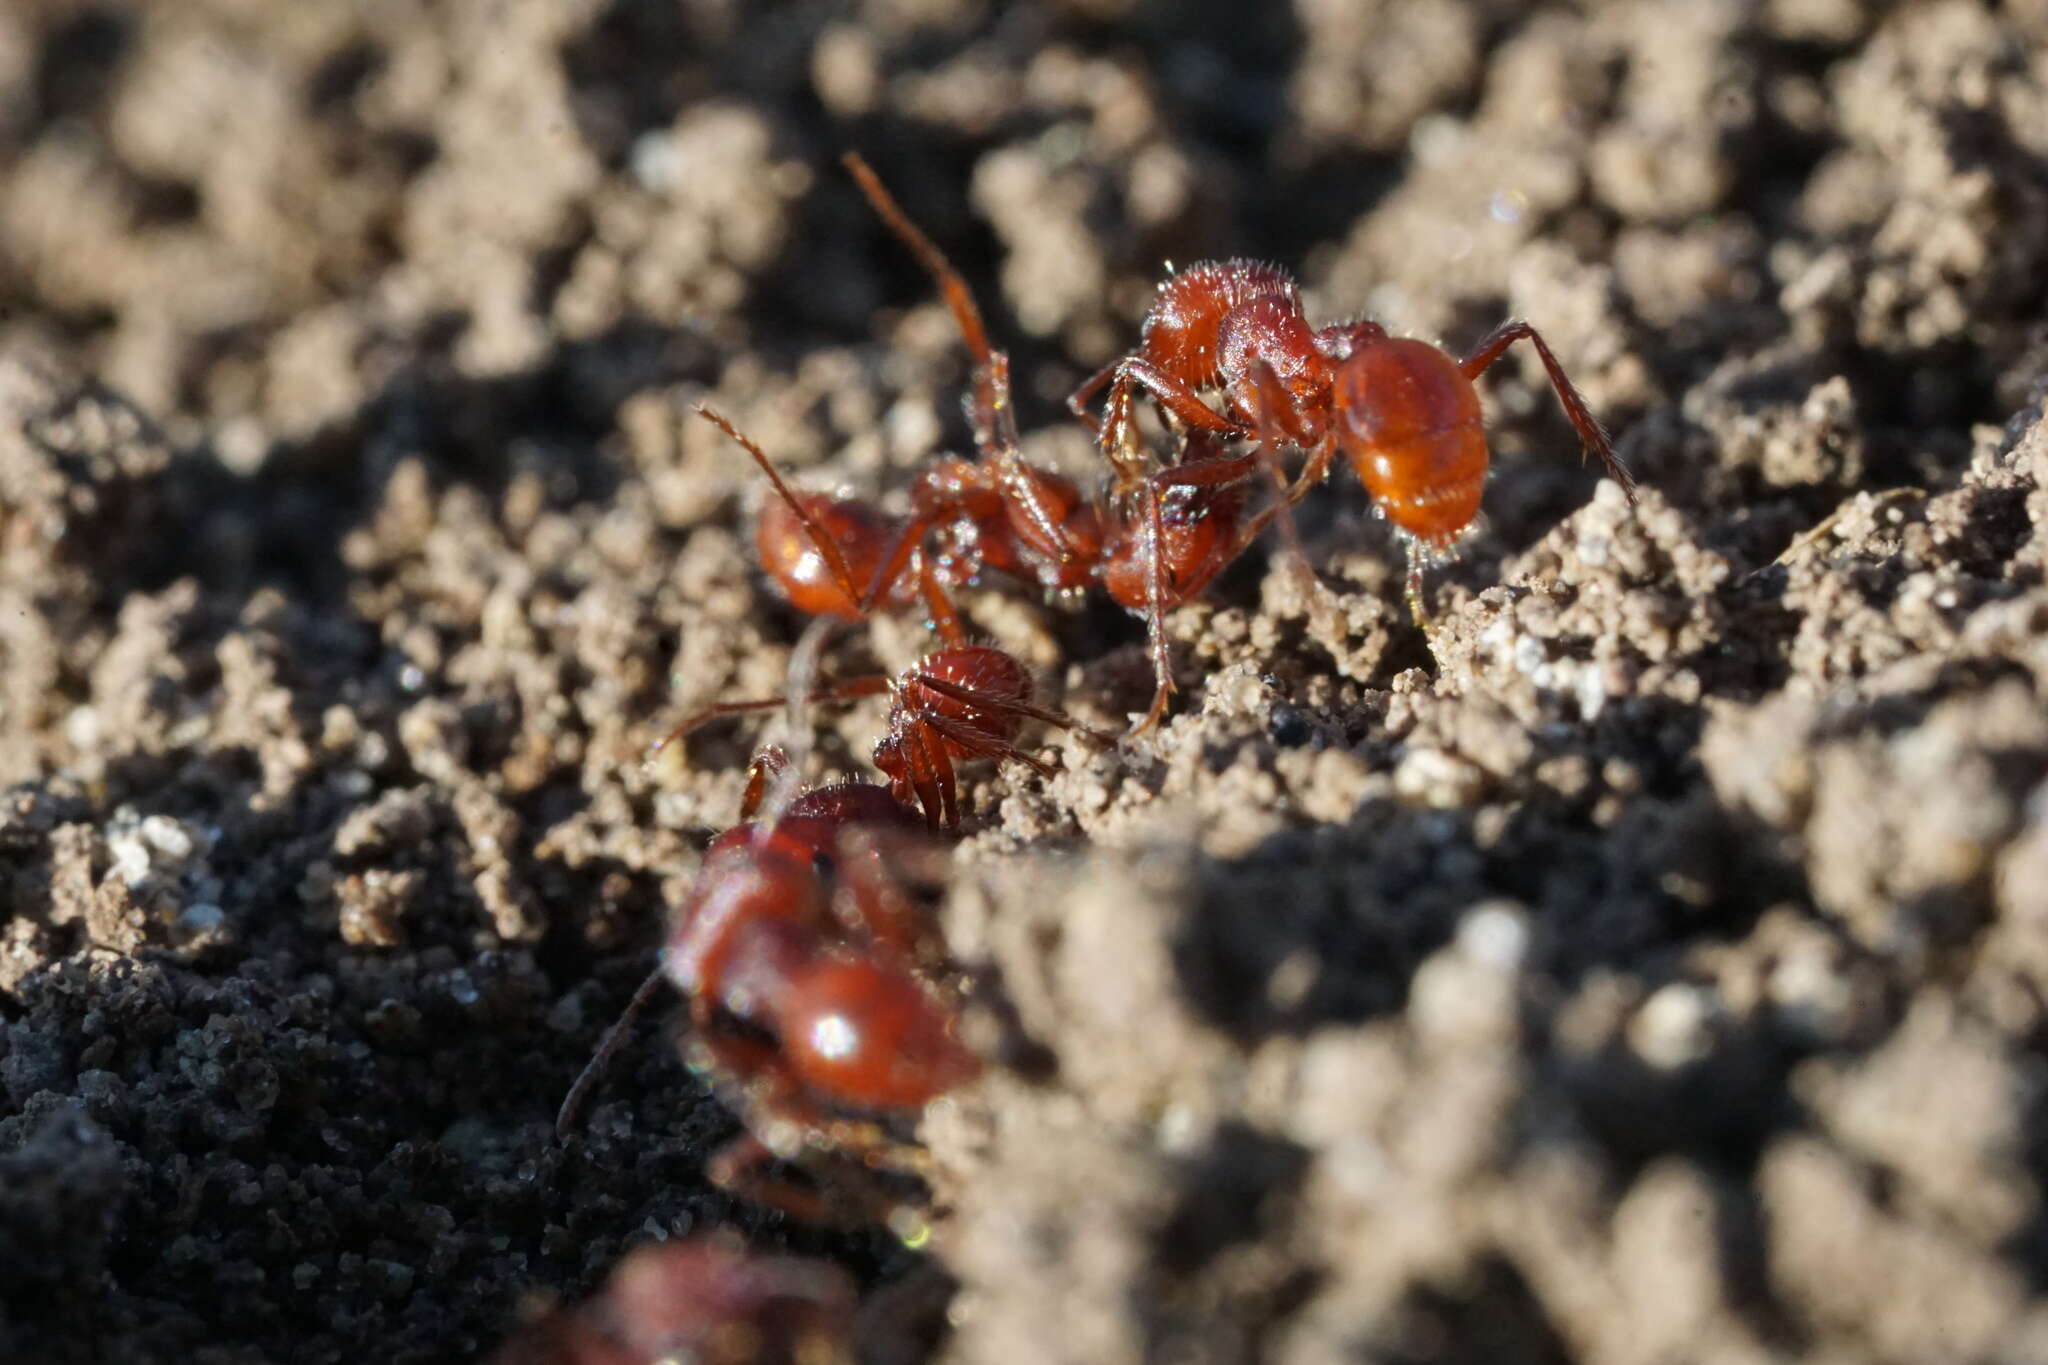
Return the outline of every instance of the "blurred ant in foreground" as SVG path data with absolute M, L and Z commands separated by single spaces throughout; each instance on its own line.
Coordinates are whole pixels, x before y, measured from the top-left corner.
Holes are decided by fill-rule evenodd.
M 933 565 L 920 546 L 912 542 L 905 557 L 904 575 L 913 581 L 942 644 L 897 676 L 867 675 L 824 685 L 801 695 L 719 703 L 687 717 L 652 746 L 649 757 L 714 718 L 786 707 L 793 702 L 816 704 L 887 694 L 891 699 L 887 733 L 875 746 L 873 761 L 888 778 L 896 801 L 919 804 L 930 827 L 957 830 L 960 822 L 956 766 L 979 758 L 1022 763 L 1045 777 L 1053 773 L 1049 765 L 1016 746 L 1025 722 L 1032 719 L 1077 732 L 1105 746 L 1114 742 L 1058 711 L 1036 704 L 1033 677 L 1021 662 L 1002 649 L 971 643 Z M 808 558 L 823 570 L 807 580 L 806 596 L 824 603 L 835 616 L 841 603 L 866 613 L 874 593 L 859 594 L 846 546 L 834 537 L 815 500 L 804 501 L 788 489 L 758 446 L 716 411 L 700 404 L 697 411 L 745 448 L 768 475 L 788 516 L 793 517 L 812 550 Z
M 1280 505 L 1289 507 L 1325 477 L 1338 452 L 1348 460 L 1379 510 L 1410 543 L 1406 598 L 1418 625 L 1430 627 L 1421 587 L 1424 566 L 1448 555 L 1477 519 L 1490 457 L 1474 382 L 1517 340 L 1533 343 L 1568 419 L 1633 503 L 1634 485 L 1602 427 L 1535 328 L 1519 320 L 1503 323 L 1461 361 L 1425 341 L 1394 337 L 1367 320 L 1310 329 L 1295 282 L 1279 267 L 1243 260 L 1201 263 L 1170 274 L 1147 311 L 1138 349 L 1089 378 L 1068 400 L 1071 410 L 1097 432 L 1102 452 L 1126 483 L 1145 477 L 1131 405 L 1140 388 L 1185 431 L 1224 440 L 1253 440 L 1277 483 L 1286 483 L 1276 461 L 1282 448 L 1299 448 L 1308 459 Z M 1222 410 L 1210 407 L 1200 395 L 1209 388 L 1222 390 Z M 1089 403 L 1107 387 L 1102 419 L 1090 414 Z
M 770 747 L 751 764 L 739 823 L 712 842 L 669 936 L 661 966 L 645 981 L 563 1102 L 555 1129 L 565 1140 L 598 1076 L 664 978 L 688 997 L 688 1061 L 741 1117 L 747 1132 L 714 1156 L 706 1171 L 713 1184 L 808 1220 L 841 1222 L 893 1217 L 900 1205 L 878 1189 L 872 1173 L 887 1168 L 914 1174 L 922 1168 L 923 1151 L 895 1137 L 890 1122 L 915 1116 L 928 1101 L 978 1075 L 979 1061 L 955 1038 L 955 1006 L 934 980 L 945 959 L 927 908 L 904 889 L 895 868 L 935 849 L 917 816 L 881 786 L 849 781 L 797 792 L 794 768 L 784 751 Z M 764 1176 L 768 1162 L 803 1158 L 831 1167 L 816 1192 Z
M 745 447 L 771 480 L 776 496 L 759 514 L 754 541 L 764 570 L 793 605 L 810 614 L 860 620 L 879 607 L 903 607 L 921 601 L 935 624 L 956 618 L 946 593 L 990 568 L 1035 581 L 1050 594 L 1069 594 L 1100 584 L 1118 604 L 1146 619 L 1156 687 L 1151 706 L 1129 733 L 1139 734 L 1163 717 L 1173 687 L 1163 621 L 1166 610 L 1194 599 L 1255 539 L 1282 505 L 1248 514 L 1246 479 L 1261 466 L 1259 456 L 1230 456 L 1209 431 L 1191 431 L 1177 464 L 1134 474 L 1106 509 L 1084 495 L 1073 481 L 1023 461 L 1012 404 L 1008 355 L 990 346 L 984 320 L 962 276 L 904 212 L 862 159 L 849 153 L 844 162 L 872 207 L 932 276 L 949 306 L 973 364 L 972 387 L 966 405 L 979 459 L 944 457 L 923 471 L 910 487 L 911 515 L 897 522 L 864 501 L 793 492 L 760 451 L 720 416 L 699 410 Z
M 502 1348 L 493 1365 L 663 1365 L 671 1361 L 695 1365 L 853 1365 L 856 1295 L 846 1273 L 823 1261 L 750 1253 L 735 1240 L 709 1237 L 640 1246 L 626 1256 L 593 1299 L 548 1313 Z

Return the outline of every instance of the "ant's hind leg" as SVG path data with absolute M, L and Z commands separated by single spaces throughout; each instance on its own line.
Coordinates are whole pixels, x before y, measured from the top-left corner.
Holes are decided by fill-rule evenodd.
M 1635 500 L 1635 482 L 1613 449 L 1613 442 L 1539 333 L 1524 320 L 1508 320 L 1485 338 L 1459 365 L 1467 379 L 1477 379 L 1516 341 L 1527 339 L 1535 348 L 1563 408 L 1586 448 L 1600 458 L 1609 477 L 1616 480 L 1632 504 Z

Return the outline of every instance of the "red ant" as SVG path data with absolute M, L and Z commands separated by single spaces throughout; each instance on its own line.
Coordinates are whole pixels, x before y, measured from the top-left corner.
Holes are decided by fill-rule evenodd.
M 1348 459 L 1376 506 L 1411 542 L 1406 598 L 1418 624 L 1429 627 L 1421 586 L 1424 564 L 1448 552 L 1476 521 L 1490 457 L 1474 382 L 1518 339 L 1533 343 L 1570 422 L 1632 501 L 1635 487 L 1599 423 L 1540 335 L 1523 320 L 1504 322 L 1460 362 L 1429 342 L 1392 337 L 1376 323 L 1361 321 L 1310 329 L 1294 281 L 1277 266 L 1232 260 L 1201 263 L 1170 274 L 1147 311 L 1138 349 L 1092 376 L 1069 399 L 1069 408 L 1097 433 L 1101 449 L 1126 482 L 1138 476 L 1132 397 L 1140 387 L 1185 430 L 1224 440 L 1257 440 L 1263 462 L 1290 446 L 1307 452 L 1307 462 L 1280 504 L 1289 507 L 1325 476 L 1339 450 Z M 1100 422 L 1088 412 L 1089 402 L 1107 386 L 1109 396 Z M 1199 391 L 1218 388 L 1224 393 L 1221 412 L 1204 403 Z
M 687 1360 L 702 1365 L 852 1365 L 856 1294 L 851 1280 L 837 1267 L 821 1261 L 750 1253 L 734 1240 L 708 1237 L 642 1246 L 629 1253 L 591 1300 L 549 1313 L 499 1351 L 493 1365 L 656 1365 Z
M 759 449 L 714 412 L 698 410 L 742 444 L 766 474 L 777 496 L 761 513 L 754 539 L 764 569 L 792 604 L 808 613 L 860 620 L 879 606 L 902 606 L 921 599 L 935 623 L 958 622 L 946 593 L 989 568 L 1036 580 L 1049 592 L 1072 593 L 1098 581 L 1117 603 L 1146 617 L 1156 685 L 1151 708 L 1129 733 L 1138 734 L 1162 717 L 1173 687 L 1163 622 L 1165 610 L 1193 599 L 1258 535 L 1282 504 L 1247 517 L 1245 479 L 1262 464 L 1259 455 L 1232 457 L 1205 431 L 1192 432 L 1178 464 L 1130 475 L 1106 514 L 1068 478 L 1028 465 L 1021 456 L 1011 399 L 1008 355 L 990 347 L 983 318 L 962 276 L 906 214 L 863 160 L 849 152 L 844 161 L 871 206 L 932 276 L 949 306 L 974 366 L 968 412 L 980 460 L 944 457 L 911 485 L 911 517 L 895 523 L 864 502 L 793 492 Z
M 931 561 L 914 541 L 907 552 L 907 570 L 943 643 L 896 677 L 869 674 L 808 690 L 800 699 L 811 704 L 889 694 L 892 700 L 887 732 L 872 754 L 900 803 L 916 802 L 933 828 L 957 829 L 960 823 L 956 765 L 978 759 L 1019 762 L 1048 777 L 1053 769 L 1015 744 L 1027 719 L 1074 730 L 1106 745 L 1113 741 L 1057 711 L 1035 704 L 1032 675 L 1017 658 L 996 647 L 971 643 Z M 816 506 L 791 494 L 757 445 L 718 412 L 700 404 L 697 411 L 745 448 L 770 477 L 785 507 L 811 545 L 811 553 L 796 563 L 807 570 L 802 594 L 835 616 L 847 605 L 865 614 L 873 594 L 858 594 L 852 565 Z M 684 719 L 651 748 L 650 756 L 712 719 L 784 707 L 788 697 L 718 703 Z M 842 529 L 855 523 L 847 514 L 835 523 Z M 785 583 L 793 602 L 801 606 L 796 589 Z M 807 572 L 814 562 L 823 572 Z
M 980 1063 L 954 1036 L 954 1010 L 929 981 L 943 954 L 925 914 L 885 866 L 885 856 L 931 848 L 915 814 L 881 786 L 849 781 L 791 795 L 792 765 L 782 750 L 770 748 L 751 763 L 739 824 L 713 841 L 670 935 L 661 967 L 644 982 L 562 1104 L 556 1134 L 564 1139 L 596 1079 L 664 977 L 689 997 L 689 1060 L 741 1115 L 748 1132 L 714 1156 L 707 1170 L 712 1182 L 812 1220 L 834 1219 L 844 1202 L 761 1179 L 758 1172 L 768 1159 L 796 1157 L 806 1146 L 840 1154 L 851 1179 L 883 1164 L 915 1170 L 922 1153 L 893 1140 L 880 1120 L 844 1114 L 913 1115 L 933 1098 L 975 1077 Z

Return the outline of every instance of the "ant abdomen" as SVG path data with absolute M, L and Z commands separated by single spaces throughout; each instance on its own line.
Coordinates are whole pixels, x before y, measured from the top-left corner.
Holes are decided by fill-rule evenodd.
M 937 1006 L 910 975 L 880 963 L 857 959 L 819 958 L 790 980 L 775 1020 L 779 1044 L 795 1072 L 808 1087 L 839 1102 L 861 1107 L 914 1109 L 974 1078 L 979 1062 L 955 1037 L 951 1012 Z
M 1417 340 L 1389 338 L 1359 348 L 1337 368 L 1334 393 L 1340 423 L 1339 442 L 1364 486 L 1394 525 L 1429 546 L 1444 546 L 1457 539 L 1477 518 L 1489 463 L 1479 398 L 1473 385 L 1454 360 L 1438 348 Z

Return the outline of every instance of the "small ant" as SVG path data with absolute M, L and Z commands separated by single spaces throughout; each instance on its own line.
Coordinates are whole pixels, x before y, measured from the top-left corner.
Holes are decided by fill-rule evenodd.
M 701 1237 L 638 1247 L 623 1259 L 594 1298 L 549 1313 L 504 1346 L 493 1365 L 654 1365 L 681 1360 L 703 1365 L 853 1365 L 856 1297 L 852 1281 L 838 1267 L 818 1260 L 750 1253 L 733 1238 Z
M 857 1194 L 861 1178 L 878 1167 L 919 1170 L 922 1152 L 891 1137 L 886 1119 L 916 1114 L 928 1101 L 978 1075 L 979 1061 L 954 1037 L 955 1011 L 931 980 L 944 955 L 925 910 L 902 888 L 885 857 L 932 849 L 916 815 L 880 785 L 848 781 L 793 794 L 793 766 L 784 751 L 770 747 L 752 761 L 742 803 L 742 822 L 713 841 L 668 940 L 661 965 L 642 985 L 562 1104 L 555 1130 L 564 1141 L 592 1086 L 664 978 L 689 998 L 689 1062 L 741 1116 L 747 1133 L 714 1155 L 706 1171 L 713 1183 L 809 1220 L 837 1220 L 846 1201 L 768 1181 L 758 1173 L 769 1160 L 794 1158 L 807 1149 L 838 1155 Z
M 1635 486 L 1598 421 L 1535 328 L 1518 319 L 1501 324 L 1461 361 L 1425 341 L 1394 337 L 1369 320 L 1310 329 L 1295 282 L 1279 267 L 1245 260 L 1201 263 L 1173 273 L 1164 281 L 1146 314 L 1138 349 L 1089 378 L 1069 398 L 1069 408 L 1097 433 L 1101 450 L 1126 483 L 1138 477 L 1144 461 L 1136 448 L 1133 397 L 1140 387 L 1185 430 L 1225 440 L 1255 440 L 1276 481 L 1285 483 L 1276 462 L 1280 448 L 1305 450 L 1308 461 L 1280 504 L 1289 507 L 1325 476 L 1339 451 L 1348 459 L 1376 506 L 1410 542 L 1406 597 L 1418 625 L 1430 628 L 1422 591 L 1422 568 L 1450 551 L 1476 521 L 1490 458 L 1474 383 L 1516 340 L 1533 343 L 1570 422 L 1632 501 Z M 1200 391 L 1221 388 L 1222 411 L 1203 402 Z M 1089 403 L 1107 387 L 1103 418 L 1090 414 Z
M 960 822 L 956 766 L 975 759 L 1019 762 L 1048 777 L 1053 769 L 1015 744 L 1027 719 L 1073 730 L 1105 746 L 1114 741 L 1056 711 L 1035 704 L 1032 675 L 1017 658 L 996 647 L 971 643 L 930 559 L 913 543 L 907 556 L 907 574 L 914 582 L 942 644 L 895 677 L 869 674 L 806 690 L 799 700 L 810 705 L 886 694 L 892 697 L 887 730 L 872 754 L 898 802 L 919 804 L 930 827 L 957 830 Z M 836 616 L 840 604 L 852 604 L 864 613 L 872 599 L 856 593 L 853 566 L 812 503 L 801 502 L 787 490 L 759 447 L 722 415 L 700 403 L 696 410 L 749 452 L 768 474 L 809 543 L 822 572 L 809 578 L 811 599 L 826 603 Z M 790 697 L 717 703 L 684 719 L 651 747 L 650 758 L 680 738 L 716 718 L 786 707 Z
M 1230 456 L 1207 431 L 1192 432 L 1177 465 L 1130 475 L 1106 510 L 1083 495 L 1075 482 L 1023 461 L 1012 406 L 1008 355 L 990 346 L 983 318 L 962 276 L 909 218 L 863 160 L 850 152 L 843 160 L 872 207 L 933 278 L 953 315 L 974 367 L 967 407 L 979 460 L 945 457 L 919 475 L 910 489 L 911 516 L 896 523 L 863 501 L 797 493 L 786 484 L 763 453 L 721 417 L 700 406 L 699 411 L 747 449 L 776 491 L 756 522 L 755 546 L 764 570 L 791 603 L 809 614 L 861 620 L 880 606 L 901 607 L 922 600 L 935 624 L 956 618 L 947 593 L 989 568 L 1036 581 L 1049 593 L 1067 595 L 1098 583 L 1123 607 L 1146 618 L 1156 686 L 1152 705 L 1128 733 L 1139 734 L 1163 717 L 1173 686 L 1164 627 L 1165 611 L 1195 598 L 1260 534 L 1282 503 L 1248 516 L 1245 480 L 1261 466 L 1261 456 Z

